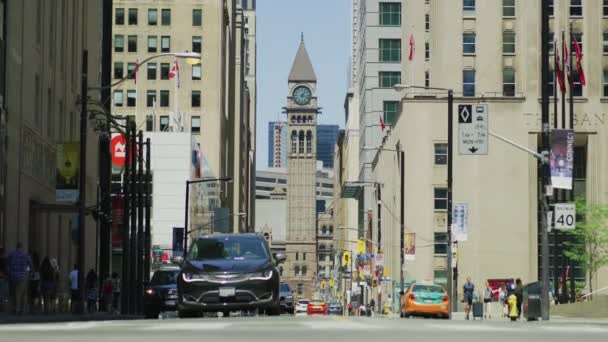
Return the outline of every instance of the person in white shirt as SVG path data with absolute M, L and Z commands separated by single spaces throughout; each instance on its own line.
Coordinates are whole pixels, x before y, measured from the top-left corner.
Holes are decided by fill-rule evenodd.
M 80 299 L 78 288 L 78 266 L 74 264 L 73 270 L 70 272 L 69 277 L 70 281 L 71 297 L 71 311 L 75 313 L 76 305 Z

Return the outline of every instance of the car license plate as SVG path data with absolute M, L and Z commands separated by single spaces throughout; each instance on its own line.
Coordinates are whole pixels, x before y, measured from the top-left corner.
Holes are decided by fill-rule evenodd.
M 433 301 L 429 299 L 425 300 L 424 299 L 424 303 L 428 304 L 432 304 Z
M 165 305 L 170 306 L 174 306 L 176 305 L 176 301 L 174 300 L 167 300 L 166 302 L 165 300 Z
M 235 296 L 235 288 L 220 288 L 219 291 L 219 296 L 222 297 L 230 297 Z

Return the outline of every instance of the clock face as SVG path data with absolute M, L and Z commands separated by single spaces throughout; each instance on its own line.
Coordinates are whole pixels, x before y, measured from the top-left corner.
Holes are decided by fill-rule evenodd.
M 310 103 L 311 96 L 311 92 L 309 88 L 304 86 L 298 86 L 293 92 L 293 97 L 295 101 L 298 105 L 306 105 Z

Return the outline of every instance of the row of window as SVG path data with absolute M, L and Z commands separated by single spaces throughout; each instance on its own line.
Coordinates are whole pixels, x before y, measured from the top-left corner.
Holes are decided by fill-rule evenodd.
M 191 118 L 191 132 L 195 134 L 199 134 L 201 129 L 201 117 L 197 115 L 193 115 Z M 170 122 L 170 119 L 168 115 L 160 115 L 158 122 L 158 131 L 168 131 Z M 156 123 L 155 116 L 151 114 L 146 115 L 146 122 L 145 120 L 146 131 L 150 132 L 157 131 L 156 127 Z M 126 115 L 126 122 L 135 121 L 135 115 Z
M 313 141 L 312 131 L 308 130 L 305 135 L 303 130 L 299 131 L 299 133 L 294 130 L 291 135 L 291 153 L 299 153 L 303 155 L 304 151 L 305 140 L 306 142 L 306 153 L 312 153 L 312 139 Z M 306 140 L 305 138 L 306 135 Z
M 125 76 L 124 68 L 124 62 L 114 62 L 114 70 L 113 75 L 115 79 L 122 79 L 126 76 L 129 79 L 134 79 L 135 75 L 136 63 L 127 63 L 127 72 Z M 157 76 L 158 64 L 156 63 L 146 63 L 146 74 L 147 80 L 156 80 Z M 171 64 L 169 63 L 160 63 L 160 80 L 168 80 Z M 191 80 L 201 80 L 201 64 L 192 65 L 191 72 Z M 141 74 L 141 70 L 137 72 Z
M 324 235 L 329 235 L 333 234 L 334 229 L 331 225 L 328 227 L 324 225 L 323 225 L 321 229 L 321 234 Z
M 127 12 L 128 20 L 128 25 L 138 25 L 138 8 L 129 8 Z M 125 25 L 125 8 L 115 8 L 115 25 Z M 158 9 L 154 8 L 150 8 L 148 11 L 148 25 L 153 26 L 158 25 Z M 171 9 L 161 9 L 161 26 L 171 26 Z M 202 26 L 202 9 L 192 9 L 192 26 Z
M 158 42 L 159 38 L 158 36 L 147 36 L 147 52 L 152 53 L 159 52 Z M 125 52 L 125 35 L 114 35 L 114 52 Z M 127 52 L 137 52 L 138 48 L 138 35 L 127 35 Z M 160 36 L 160 52 L 166 53 L 170 52 L 171 44 L 171 36 Z M 191 51 L 200 53 L 202 50 L 202 36 L 192 36 L 192 47 Z
M 146 94 L 146 106 L 151 108 L 155 106 L 157 101 L 157 90 L 148 90 Z M 135 90 L 126 90 L 127 96 L 126 107 L 137 107 L 137 94 Z M 191 107 L 196 108 L 201 108 L 201 91 L 193 90 L 191 93 Z M 169 107 L 170 90 L 160 90 L 159 107 Z M 122 107 L 124 104 L 124 94 L 123 90 L 115 90 L 113 100 L 114 98 L 114 106 L 118 107 Z

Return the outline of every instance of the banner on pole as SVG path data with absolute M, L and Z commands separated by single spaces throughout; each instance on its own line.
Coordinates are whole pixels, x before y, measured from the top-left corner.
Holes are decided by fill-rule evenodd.
M 551 146 L 550 163 L 551 183 L 554 188 L 572 190 L 574 148 L 574 131 L 570 129 L 555 129 L 551 131 Z
M 468 237 L 468 203 L 456 203 L 453 205 L 452 212 L 453 221 L 452 228 L 452 235 L 454 241 L 467 241 Z
M 416 248 L 416 233 L 405 233 L 405 241 L 404 248 L 405 260 L 408 261 L 413 261 L 415 260 Z
M 62 143 L 57 145 L 57 165 L 56 198 L 56 202 L 67 203 L 75 203 L 78 201 L 79 193 L 80 149 L 79 143 Z
M 112 220 L 111 233 L 112 249 L 122 249 L 123 234 L 124 212 L 124 197 L 121 195 L 112 197 Z

